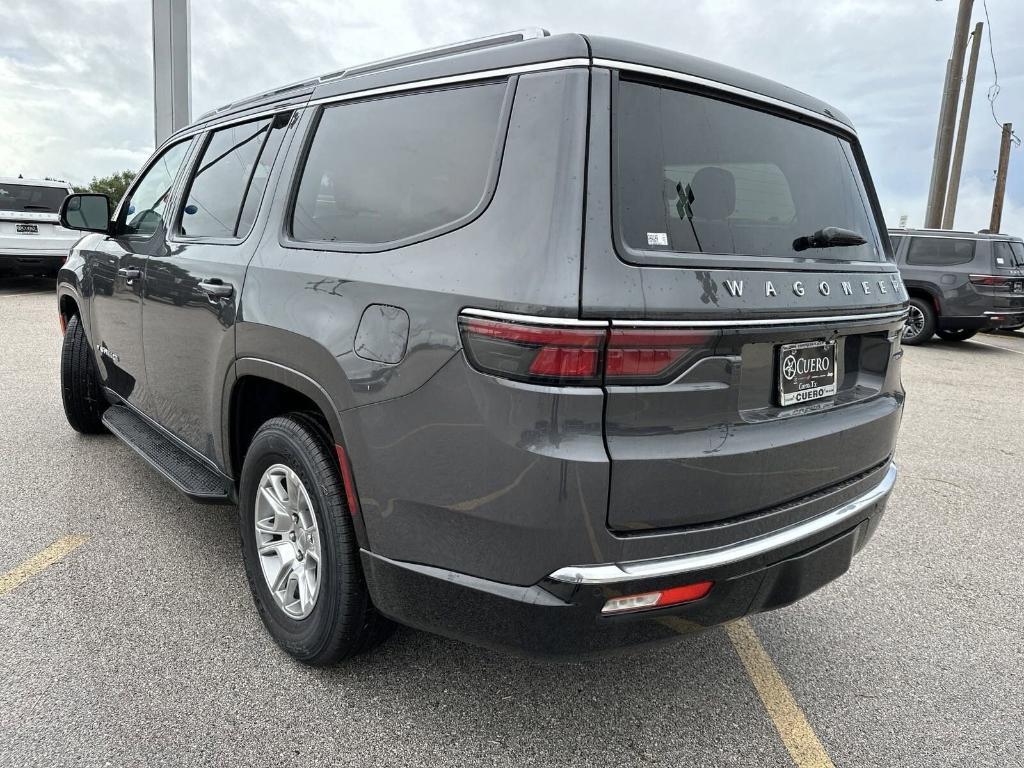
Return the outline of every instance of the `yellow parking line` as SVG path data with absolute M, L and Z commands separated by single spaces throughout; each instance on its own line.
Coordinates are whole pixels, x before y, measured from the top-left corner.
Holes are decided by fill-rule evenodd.
M 831 760 L 756 634 L 749 622 L 744 619 L 727 625 L 725 629 L 775 727 L 794 762 L 798 768 L 834 768 Z
M 12 570 L 0 576 L 0 596 L 12 591 L 28 579 L 52 565 L 86 542 L 88 537 L 72 535 L 61 538 L 40 552 L 26 560 Z

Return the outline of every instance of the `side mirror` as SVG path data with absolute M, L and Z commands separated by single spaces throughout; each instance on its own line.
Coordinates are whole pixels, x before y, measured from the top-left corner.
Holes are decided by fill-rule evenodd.
M 60 225 L 66 228 L 83 231 L 107 234 L 110 230 L 111 202 L 107 195 L 94 193 L 68 195 L 64 200 L 59 211 Z

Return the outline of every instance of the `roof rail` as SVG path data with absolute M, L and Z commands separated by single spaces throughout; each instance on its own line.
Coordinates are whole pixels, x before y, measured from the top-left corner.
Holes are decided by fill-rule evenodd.
M 978 233 L 968 230 L 958 230 L 938 228 L 912 227 L 889 227 L 889 231 L 923 232 L 946 234 L 962 234 L 971 235 L 984 233 Z
M 310 78 L 262 92 L 227 104 L 206 112 L 193 122 L 199 123 L 219 114 L 278 95 L 342 78 L 379 71 L 466 52 L 550 36 L 547 30 L 537 27 L 512 31 L 440 46 L 354 66 L 317 77 Z
M 305 87 L 313 87 L 320 82 L 320 77 L 313 77 L 268 90 L 226 104 L 208 111 L 194 121 L 201 122 L 215 115 L 230 109 L 236 109 L 246 104 L 253 103 L 273 96 L 282 94 Z
M 369 73 L 476 50 L 545 37 L 551 35 L 547 30 L 538 27 L 511 31 L 435 47 L 383 59 L 347 68 L 321 77 L 320 82 Z

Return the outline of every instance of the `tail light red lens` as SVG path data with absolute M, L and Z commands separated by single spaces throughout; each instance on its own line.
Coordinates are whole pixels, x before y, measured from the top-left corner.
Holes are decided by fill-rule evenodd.
M 686 362 L 702 354 L 715 334 L 708 332 L 684 332 L 672 330 L 654 330 L 610 329 L 608 337 L 605 369 L 606 381 L 610 384 L 627 384 L 662 383 L 670 373 L 678 373 Z
M 619 385 L 664 383 L 677 375 L 686 364 L 707 353 L 718 333 L 714 332 L 649 329 L 610 328 L 598 321 L 591 326 L 549 326 L 502 320 L 463 316 L 459 320 L 465 350 L 470 363 L 478 370 L 516 380 L 537 383 L 572 385 L 598 385 L 602 383 Z
M 599 384 L 601 380 L 601 360 L 606 331 L 604 327 L 588 328 L 570 328 L 538 326 L 519 323 L 470 317 L 461 317 L 460 327 L 467 356 L 473 366 L 485 372 L 517 380 L 539 383 L 588 385 Z
M 970 275 L 969 277 L 971 284 L 988 287 L 1001 288 L 1009 288 L 1012 282 L 1011 278 L 993 275 Z

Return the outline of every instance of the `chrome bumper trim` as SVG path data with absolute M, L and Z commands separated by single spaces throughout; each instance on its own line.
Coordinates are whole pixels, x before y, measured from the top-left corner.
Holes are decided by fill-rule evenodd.
M 571 566 L 558 569 L 548 577 L 559 582 L 593 585 L 602 585 L 681 574 L 731 564 L 785 547 L 857 516 L 890 494 L 896 481 L 897 469 L 891 463 L 882 481 L 870 491 L 830 511 L 803 522 L 761 537 L 722 548 L 666 558 L 597 565 Z

